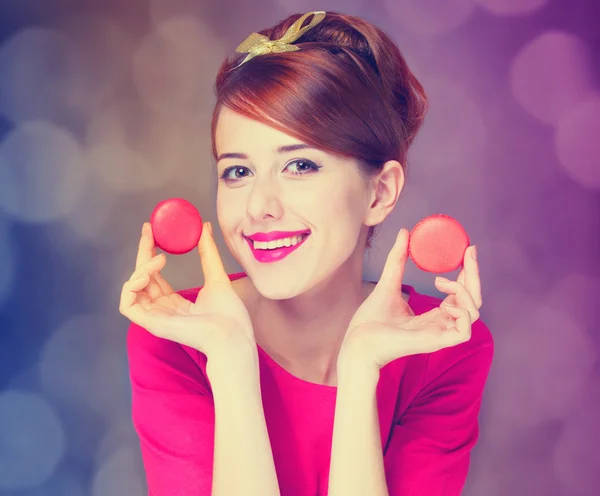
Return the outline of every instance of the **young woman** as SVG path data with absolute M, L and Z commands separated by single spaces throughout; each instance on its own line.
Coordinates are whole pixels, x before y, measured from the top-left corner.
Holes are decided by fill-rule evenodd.
M 149 223 L 144 224 L 134 273 L 124 285 L 119 311 L 131 320 L 128 341 L 133 398 L 133 421 L 139 436 L 149 489 L 152 496 L 316 496 L 459 496 L 466 480 L 470 452 L 477 440 L 479 407 L 493 354 L 492 335 L 479 318 L 481 294 L 475 246 L 467 248 L 458 281 L 436 278 L 436 287 L 448 295 L 443 301 L 418 293 L 402 281 L 407 255 L 408 231 L 401 228 L 378 283 L 362 280 L 363 259 L 375 229 L 392 211 L 404 186 L 407 150 L 424 118 L 426 96 L 390 37 L 361 18 L 329 12 L 294 15 L 259 34 L 253 33 L 238 49 L 241 55 L 224 62 L 217 77 L 212 136 L 218 175 L 217 216 L 227 247 L 246 272 L 226 274 L 208 222 L 198 245 L 205 285 L 176 293 L 160 274 L 167 260 L 156 252 Z

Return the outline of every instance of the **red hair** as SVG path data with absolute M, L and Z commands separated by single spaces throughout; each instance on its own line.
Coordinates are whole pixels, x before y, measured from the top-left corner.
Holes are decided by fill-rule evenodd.
M 216 160 L 215 133 L 220 109 L 225 106 L 236 112 L 280 130 L 310 145 L 327 152 L 356 159 L 364 178 L 373 177 L 380 173 L 387 160 L 398 160 L 405 169 L 407 151 L 422 123 L 427 109 L 427 99 L 422 86 L 409 69 L 397 46 L 383 31 L 361 18 L 328 11 L 324 20 L 308 31 L 294 43 L 301 50 L 279 54 L 260 55 L 234 69 L 247 54 L 225 59 L 218 73 L 215 86 L 217 101 L 214 109 L 211 129 L 213 154 Z M 302 14 L 294 14 L 273 27 L 259 32 L 272 40 L 279 39 Z M 369 229 L 367 247 L 370 247 L 374 226 Z

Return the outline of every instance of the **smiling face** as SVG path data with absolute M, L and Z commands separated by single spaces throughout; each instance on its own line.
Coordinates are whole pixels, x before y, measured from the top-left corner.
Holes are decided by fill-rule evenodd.
M 232 111 L 226 107 L 221 110 L 216 130 L 215 141 L 218 160 L 217 216 L 227 247 L 262 295 L 270 299 L 288 299 L 305 292 L 334 275 L 345 265 L 355 267 L 351 260 L 356 256 L 362 271 L 362 260 L 368 227 L 364 223 L 369 205 L 374 197 L 361 175 L 356 161 L 309 147 L 297 139 L 271 127 Z M 308 230 L 310 234 L 301 245 L 281 259 L 268 263 L 257 260 L 246 236 L 259 232 Z

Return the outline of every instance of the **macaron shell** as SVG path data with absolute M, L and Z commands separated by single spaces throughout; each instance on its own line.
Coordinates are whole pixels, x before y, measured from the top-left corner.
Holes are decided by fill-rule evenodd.
M 189 252 L 196 247 L 199 241 L 202 231 L 203 222 L 198 210 L 189 202 L 181 198 L 172 198 L 158 203 L 152 214 L 150 220 L 156 246 L 168 253 L 173 254 L 184 254 Z
M 434 273 L 442 273 L 454 271 L 462 265 L 465 252 L 470 243 L 467 233 L 457 220 L 444 214 L 436 214 L 423 219 L 411 230 L 409 241 L 409 254 L 414 263 L 422 270 Z

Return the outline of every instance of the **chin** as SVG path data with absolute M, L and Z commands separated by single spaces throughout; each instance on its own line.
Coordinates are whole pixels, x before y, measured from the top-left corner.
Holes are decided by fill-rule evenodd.
M 297 288 L 292 288 L 287 282 L 276 276 L 268 278 L 260 275 L 257 277 L 252 277 L 252 282 L 258 292 L 263 297 L 270 300 L 286 300 L 291 299 L 307 291 L 302 283 Z

